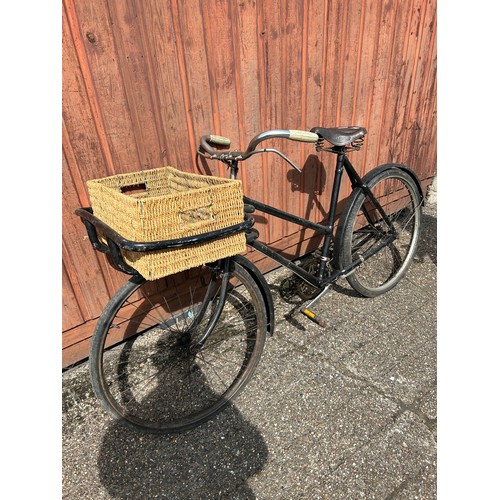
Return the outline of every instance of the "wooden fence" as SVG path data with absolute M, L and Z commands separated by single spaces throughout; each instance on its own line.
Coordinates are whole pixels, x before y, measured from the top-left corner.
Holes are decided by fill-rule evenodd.
M 362 125 L 369 130 L 362 150 L 349 156 L 362 173 L 384 162 L 402 162 L 415 169 L 425 189 L 436 172 L 436 0 L 237 0 L 151 0 L 142 2 L 130 0 L 63 0 L 63 277 L 63 368 L 86 357 L 94 325 L 108 299 L 127 278 L 110 267 L 103 256 L 92 249 L 81 221 L 72 213 L 77 207 L 90 205 L 85 180 L 169 164 L 186 171 L 225 176 L 223 165 L 203 162 L 195 154 L 200 135 L 213 133 L 230 137 L 234 148 L 245 148 L 252 137 L 261 131 L 275 128 L 308 130 L 315 126 Z M 300 176 L 279 158 L 253 157 L 242 166 L 243 187 L 249 196 L 320 222 L 328 208 L 328 195 L 332 180 L 332 158 L 326 153 L 315 153 L 313 146 L 297 143 L 269 142 L 305 168 Z M 259 216 L 257 225 L 263 240 L 290 256 L 309 251 L 311 233 L 279 219 L 270 226 L 267 219 Z M 264 272 L 273 266 L 254 252 L 250 256 Z M 348 196 L 348 184 L 342 187 L 341 198 Z

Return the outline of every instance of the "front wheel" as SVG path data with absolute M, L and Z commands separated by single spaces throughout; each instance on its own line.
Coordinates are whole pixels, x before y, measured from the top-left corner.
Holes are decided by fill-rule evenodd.
M 385 213 L 386 219 L 364 190 L 358 187 L 351 194 L 340 219 L 334 249 L 334 264 L 339 269 L 346 269 L 355 261 L 364 261 L 346 276 L 349 283 L 357 292 L 366 297 L 375 297 L 392 289 L 404 276 L 410 265 L 416 250 L 420 229 L 423 198 L 414 178 L 406 167 L 393 164 L 380 167 L 366 176 L 362 181 L 371 191 Z
M 90 373 L 94 391 L 106 410 L 118 421 L 132 428 L 158 433 L 169 433 L 185 431 L 207 421 L 228 405 L 251 379 L 263 351 L 266 334 L 266 311 L 262 296 L 253 278 L 239 265 L 233 262 L 226 298 L 220 316 L 214 316 L 218 310 L 223 274 L 220 266 L 205 266 L 152 282 L 135 275 L 117 292 L 103 312 L 93 337 L 90 356 Z M 201 348 L 198 343 L 216 319 L 215 327 Z

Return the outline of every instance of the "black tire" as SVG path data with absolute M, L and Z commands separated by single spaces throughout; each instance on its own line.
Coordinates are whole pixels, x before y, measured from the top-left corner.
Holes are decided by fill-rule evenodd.
M 120 289 L 105 308 L 97 325 L 92 342 L 89 364 L 94 392 L 110 415 L 122 423 L 135 429 L 163 434 L 185 431 L 211 419 L 234 399 L 249 381 L 254 373 L 264 348 L 266 333 L 266 316 L 263 298 L 253 279 L 241 266 L 235 263 L 224 307 L 214 329 L 201 350 L 192 349 L 205 331 L 218 303 L 221 279 L 221 270 L 206 266 L 165 279 L 156 282 L 146 282 L 142 277 L 134 276 Z M 117 338 L 123 340 L 116 345 Z M 132 314 L 132 320 L 125 321 Z M 105 348 L 112 342 L 113 347 Z M 160 285 L 164 291 L 158 292 Z
M 387 214 L 396 231 L 394 241 L 383 248 L 365 261 L 347 276 L 348 282 L 357 292 L 366 297 L 374 297 L 387 292 L 397 285 L 407 272 L 416 250 L 420 231 L 423 197 L 411 171 L 402 165 L 389 164 L 380 167 L 366 175 L 363 181 L 372 191 L 377 200 Z M 358 187 L 351 193 L 340 219 L 334 247 L 334 264 L 339 269 L 346 268 L 360 256 L 381 243 L 389 235 L 389 226 L 368 196 Z

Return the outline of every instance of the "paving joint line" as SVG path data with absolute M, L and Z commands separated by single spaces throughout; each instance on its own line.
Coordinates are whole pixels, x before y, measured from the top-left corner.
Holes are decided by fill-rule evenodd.
M 351 370 L 341 362 L 332 362 L 333 368 L 343 375 L 347 377 L 362 383 L 382 397 L 392 402 L 397 405 L 399 409 L 392 415 L 393 421 L 396 421 L 398 417 L 407 411 L 415 415 L 427 428 L 431 433 L 435 440 L 437 425 L 437 418 L 431 418 L 424 414 L 417 406 L 420 401 L 433 389 L 437 386 L 437 381 L 435 378 L 431 384 L 422 391 L 420 393 L 411 403 L 406 403 L 399 398 L 388 394 L 366 377 L 359 375 Z
M 390 494 L 386 496 L 384 500 L 393 500 L 398 497 L 396 496 L 400 493 L 411 484 L 415 484 L 418 480 L 422 478 L 424 472 L 428 464 L 426 464 L 420 468 L 417 473 L 412 476 L 407 478 L 395 487 Z

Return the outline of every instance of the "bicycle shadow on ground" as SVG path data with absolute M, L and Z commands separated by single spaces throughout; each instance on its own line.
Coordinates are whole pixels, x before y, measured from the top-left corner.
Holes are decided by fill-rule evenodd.
M 100 482 L 105 487 L 111 498 L 166 498 L 173 499 L 256 498 L 246 481 L 264 468 L 268 454 L 267 445 L 257 428 L 244 419 L 235 406 L 230 406 L 212 422 L 182 434 L 162 436 L 137 433 L 116 423 L 109 426 L 103 439 L 98 460 Z
M 234 405 L 230 404 L 225 410 L 211 421 L 187 432 L 173 435 L 154 435 L 128 429 L 117 422 L 110 425 L 103 438 L 98 458 L 99 480 L 112 498 L 168 498 L 173 499 L 256 498 L 246 481 L 264 468 L 268 455 L 268 449 L 265 441 L 257 428 L 245 419 Z M 128 398 L 131 409 L 136 406 L 160 413 L 159 418 L 163 415 L 164 409 L 172 407 L 183 408 L 193 403 L 193 392 L 178 387 L 177 391 L 169 390 L 172 386 L 172 380 L 177 380 L 188 368 L 192 385 L 197 388 L 196 401 L 212 400 L 214 395 L 202 370 L 195 368 L 196 361 L 186 360 L 191 365 L 179 371 L 161 369 L 156 387 L 139 402 L 134 400 L 127 387 L 122 387 L 122 393 Z M 126 361 L 122 355 L 119 363 L 126 367 Z M 123 376 L 124 386 L 129 382 Z
M 433 264 L 437 265 L 437 220 L 435 216 L 424 213 L 422 216 L 421 233 L 415 257 L 416 261 L 423 262 L 428 258 L 430 259 Z

